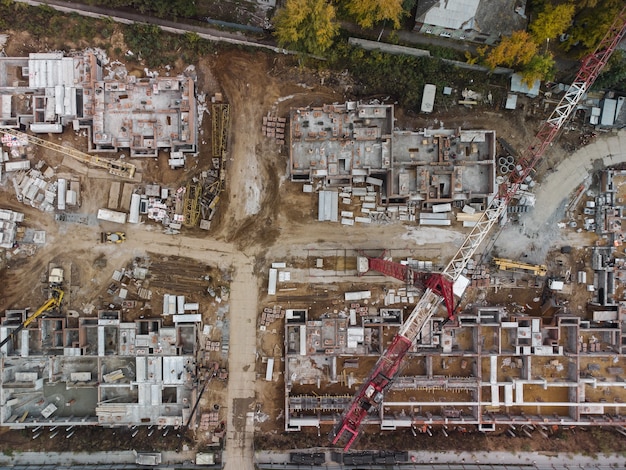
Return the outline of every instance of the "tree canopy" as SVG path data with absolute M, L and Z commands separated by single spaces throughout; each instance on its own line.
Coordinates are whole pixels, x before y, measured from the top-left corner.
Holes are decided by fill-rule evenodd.
M 546 5 L 542 12 L 538 14 L 537 18 L 530 23 L 529 28 L 536 42 L 540 43 L 546 40 L 552 39 L 564 33 L 571 25 L 575 10 L 575 6 L 570 3 L 564 3 L 556 6 L 549 4 Z
M 287 0 L 284 7 L 278 11 L 274 18 L 275 34 L 280 46 L 314 54 L 321 54 L 331 46 L 339 28 L 335 18 L 336 14 L 333 5 L 324 0 Z
M 409 13 L 403 7 L 403 0 L 345 0 L 345 7 L 348 13 L 353 16 L 361 27 L 367 29 L 371 28 L 377 23 L 387 20 L 392 22 L 394 29 L 399 29 L 402 17 Z
M 609 88 L 622 91 L 626 91 L 626 52 L 620 50 L 616 50 L 605 67 L 594 85 L 594 88 L 602 89 L 605 88 Z
M 577 10 L 574 20 L 574 24 L 566 31 L 569 36 L 564 45 L 567 51 L 577 45 L 581 48 L 583 53 L 593 51 L 603 38 L 619 12 L 624 5 L 623 0 L 586 0 L 577 4 Z
M 509 67 L 526 65 L 530 62 L 537 52 L 538 46 L 531 36 L 525 31 L 521 30 L 513 32 L 510 37 L 503 37 L 501 41 L 497 46 L 490 50 L 485 59 L 486 63 L 489 67 L 494 68 L 499 65 L 503 65 Z
M 552 80 L 555 75 L 555 62 L 552 54 L 548 53 L 544 54 L 540 54 L 533 56 L 531 60 L 521 68 L 522 80 L 523 82 L 530 86 L 537 80 Z

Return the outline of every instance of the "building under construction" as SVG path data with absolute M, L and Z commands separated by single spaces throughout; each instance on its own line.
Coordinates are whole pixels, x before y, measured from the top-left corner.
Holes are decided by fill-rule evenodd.
M 91 52 L 71 57 L 64 57 L 62 53 L 31 53 L 28 58 L 0 57 L 0 94 L 2 114 L 0 118 L 0 126 L 27 129 L 36 133 L 61 133 L 65 125 L 73 125 L 75 130 L 85 128 L 89 133 L 90 151 L 117 151 L 128 148 L 132 157 L 156 157 L 159 149 L 175 152 L 197 152 L 197 115 L 194 80 L 188 76 L 138 78 L 128 73 L 123 66 L 106 66 L 101 58 Z
M 614 320 L 585 320 L 573 315 L 557 314 L 548 321 L 542 318 L 508 313 L 505 307 L 481 307 L 459 316 L 454 324 L 444 324 L 443 318 L 432 318 L 425 327 L 419 340 L 407 357 L 401 375 L 394 381 L 377 410 L 368 414 L 367 423 L 388 431 L 411 427 L 415 433 L 432 425 L 459 426 L 475 425 L 481 431 L 492 431 L 499 425 L 528 426 L 545 433 L 553 426 L 604 425 L 626 425 L 625 359 L 623 354 L 626 338 L 621 328 L 626 310 L 621 305 Z M 320 317 L 307 310 L 296 316 L 288 312 L 285 328 L 285 381 L 286 431 L 297 431 L 303 428 L 334 425 L 369 371 L 395 334 L 402 321 L 402 309 L 394 305 L 379 309 L 352 302 L 336 314 L 326 314 Z
M 290 172 L 292 181 L 312 182 L 317 181 L 329 186 L 347 186 L 366 182 L 367 178 L 380 180 L 382 202 L 390 204 L 412 202 L 428 208 L 433 204 L 458 202 L 483 204 L 494 194 L 496 173 L 495 162 L 496 144 L 495 131 L 450 129 L 426 129 L 419 131 L 394 130 L 394 105 L 375 105 L 347 102 L 343 104 L 325 105 L 319 108 L 292 109 L 290 115 Z
M 2 347 L 0 362 L 0 426 L 15 428 L 62 425 L 129 426 L 133 425 L 180 426 L 189 424 L 197 394 L 196 351 L 197 323 L 181 321 L 170 327 L 164 326 L 160 318 L 147 318 L 125 323 L 120 310 L 101 310 L 96 318 L 47 316 L 38 318 L 30 328 L 22 330 Z M 0 338 L 4 339 L 26 319 L 28 312 L 24 310 L 7 310 L 0 324 Z

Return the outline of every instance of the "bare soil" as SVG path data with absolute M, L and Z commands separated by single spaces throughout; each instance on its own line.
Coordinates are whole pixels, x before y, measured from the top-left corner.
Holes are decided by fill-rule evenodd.
M 293 260 L 294 266 L 307 266 L 309 250 L 347 248 L 380 249 L 383 239 L 387 248 L 420 250 L 427 257 L 443 263 L 454 253 L 463 233 L 456 233 L 452 242 L 439 240 L 439 232 L 425 230 L 418 233 L 400 225 L 349 228 L 314 223 L 315 200 L 286 179 L 287 151 L 261 135 L 262 116 L 271 113 L 286 118 L 290 107 L 314 105 L 345 100 L 350 78 L 300 68 L 291 57 L 228 48 L 206 57 L 197 65 L 198 89 L 209 97 L 220 90 L 231 105 L 231 127 L 225 189 L 211 231 L 189 230 L 179 237 L 166 236 L 153 224 L 126 228 L 128 241 L 120 246 L 98 244 L 99 232 L 116 229 L 110 223 L 91 226 L 54 223 L 53 216 L 18 203 L 10 183 L 0 188 L 2 206 L 26 213 L 25 226 L 47 230 L 47 244 L 31 256 L 15 255 L 3 257 L 0 275 L 4 285 L 0 302 L 0 309 L 38 306 L 44 299 L 45 274 L 49 261 L 72 264 L 72 308 L 89 312 L 91 305 L 110 301 L 105 292 L 113 270 L 127 265 L 134 257 L 163 255 L 161 273 L 168 269 L 167 262 L 176 261 L 169 269 L 185 269 L 180 263 L 188 263 L 192 272 L 200 263 L 215 280 L 226 269 L 243 269 L 244 255 L 253 259 L 258 285 L 253 280 L 244 286 L 250 296 L 258 295 L 262 306 L 268 265 L 273 261 Z M 602 449 L 619 450 L 620 441 L 607 431 L 558 431 L 549 439 L 510 438 L 500 432 L 488 435 L 451 433 L 449 439 L 404 433 L 383 433 L 369 428 L 357 445 L 362 448 L 370 447 L 466 450 L 498 449 L 595 452 Z M 259 427 L 254 439 L 256 448 L 292 449 L 328 445 L 326 435 L 306 432 L 286 435 L 280 413 L 283 407 L 282 346 L 282 323 L 277 321 L 270 332 L 258 337 L 259 356 L 255 366 L 258 410 L 269 416 Z M 543 115 L 530 104 L 517 114 L 490 107 L 471 109 L 456 106 L 436 116 L 420 117 L 396 109 L 397 128 L 454 127 L 494 129 L 516 148 L 523 149 Z M 102 450 L 131 448 L 151 449 L 176 448 L 190 438 L 172 433 L 165 439 L 156 432 L 150 439 L 145 428 L 131 443 L 129 430 L 81 430 L 79 441 L 63 439 L 40 439 L 34 442 L 28 431 L 12 431 L 2 434 L 0 450 L 63 450 L 59 443 L 71 450 L 89 449 L 95 441 Z M 165 155 L 139 162 L 144 182 L 158 182 L 175 188 L 210 166 L 210 116 L 205 116 L 200 138 L 200 156 L 189 169 L 175 171 L 168 168 Z M 83 205 L 76 212 L 91 213 L 107 204 L 110 179 L 82 179 Z M 6 54 L 19 56 L 42 47 L 26 33 L 11 33 Z M 214 383 L 201 399 L 201 410 L 211 410 L 215 404 L 226 405 L 228 394 L 225 383 Z M 264 382 L 264 365 L 261 355 L 277 358 L 275 381 Z M 37 150 L 37 155 L 61 172 L 60 157 Z M 124 52 L 124 39 L 115 31 L 109 41 Z M 66 133 L 63 139 L 85 149 L 85 140 Z M 166 291 L 163 283 L 156 287 L 152 311 L 159 312 L 157 297 Z M 508 302 L 512 293 L 501 292 L 493 301 Z M 516 301 L 521 304 L 533 300 L 537 290 Z M 180 73 L 186 64 L 174 64 L 171 74 Z M 199 263 L 172 258 L 176 256 L 202 259 Z M 211 436 L 194 436 L 205 443 Z M 184 281 L 170 278 L 174 285 Z

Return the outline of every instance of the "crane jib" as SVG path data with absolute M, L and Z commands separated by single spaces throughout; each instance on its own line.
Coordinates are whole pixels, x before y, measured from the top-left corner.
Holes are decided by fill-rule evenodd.
M 505 212 L 509 203 L 525 180 L 534 170 L 547 150 L 556 138 L 565 122 L 569 119 L 585 92 L 590 88 L 626 33 L 626 5 L 620 13 L 594 52 L 585 58 L 572 84 L 547 120 L 543 123 L 528 149 L 520 158 L 515 170 L 499 190 L 498 197 L 494 197 L 456 254 L 441 274 L 446 281 L 458 279 L 480 245 L 485 239 L 493 226 Z M 385 351 L 368 377 L 355 396 L 331 434 L 331 443 L 336 444 L 344 438 L 344 450 L 347 451 L 358 437 L 362 423 L 370 411 L 378 408 L 382 403 L 384 392 L 396 376 L 402 360 L 432 315 L 437 311 L 441 298 L 433 288 L 428 287 L 392 342 L 389 348 Z

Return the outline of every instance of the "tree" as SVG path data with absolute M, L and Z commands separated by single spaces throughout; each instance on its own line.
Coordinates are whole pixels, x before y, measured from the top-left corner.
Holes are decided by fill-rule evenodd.
M 574 25 L 566 32 L 570 35 L 564 44 L 566 50 L 570 50 L 573 46 L 579 46 L 585 52 L 590 52 L 594 50 L 605 35 L 623 6 L 623 0 L 598 0 L 594 2 L 587 1 L 584 8 L 580 9 L 575 18 Z
M 521 69 L 522 81 L 531 87 L 535 80 L 553 80 L 555 73 L 555 62 L 552 54 L 548 53 L 533 56 L 531 60 Z
M 571 25 L 575 10 L 575 6 L 569 3 L 565 3 L 554 7 L 548 3 L 543 11 L 530 23 L 529 28 L 536 42 L 541 43 L 547 40 L 555 38 L 565 32 Z
M 392 21 L 395 30 L 400 28 L 400 21 L 407 13 L 403 8 L 403 0 L 346 0 L 345 8 L 350 15 L 354 16 L 360 27 L 367 29 L 372 28 L 376 23 L 387 20 Z
M 537 45 L 532 38 L 526 31 L 521 30 L 513 32 L 510 37 L 504 37 L 498 45 L 487 54 L 485 61 L 489 67 L 494 68 L 499 65 L 508 66 L 508 67 L 525 65 L 530 62 L 537 52 Z
M 321 54 L 329 48 L 338 32 L 338 25 L 335 20 L 335 8 L 325 0 L 287 0 L 284 7 L 278 11 L 274 18 L 275 34 L 280 46 L 314 54 Z
M 605 67 L 595 83 L 593 89 L 611 89 L 623 91 L 626 91 L 626 52 L 620 50 L 616 50 Z

